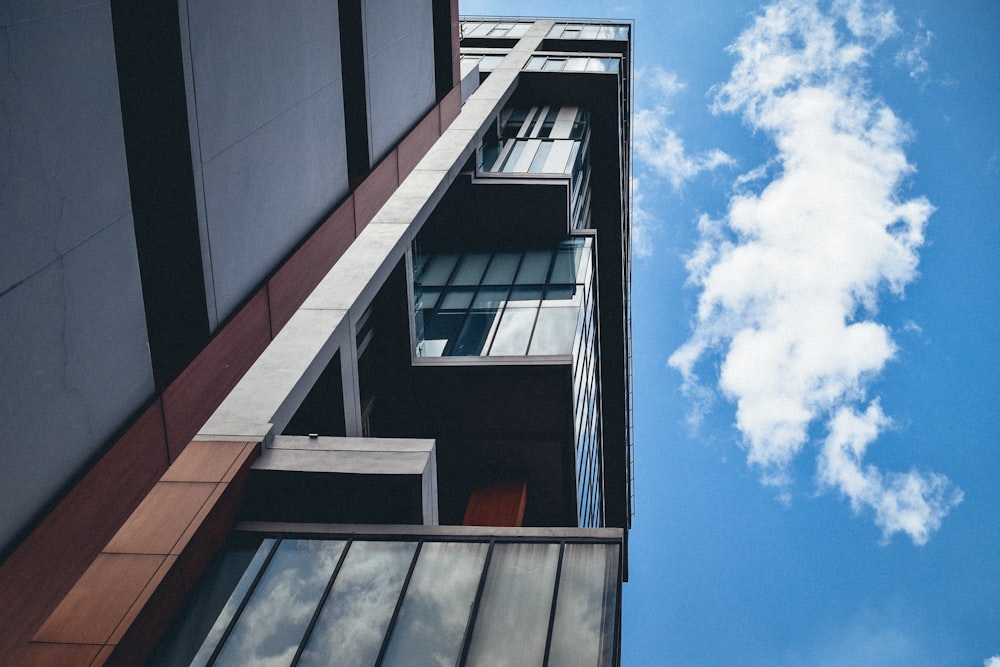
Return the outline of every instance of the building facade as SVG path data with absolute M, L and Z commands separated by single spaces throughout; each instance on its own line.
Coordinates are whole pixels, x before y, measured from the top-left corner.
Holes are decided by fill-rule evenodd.
M 629 181 L 631 24 L 618 22 L 463 19 L 450 0 L 235 3 L 80 3 L 64 11 L 22 10 L 4 20 L 11 64 L 3 84 L 10 150 L 3 194 L 1 416 L 8 464 L 2 471 L 0 662 L 12 664 L 619 664 L 622 581 L 627 578 L 627 532 L 631 519 L 631 435 Z

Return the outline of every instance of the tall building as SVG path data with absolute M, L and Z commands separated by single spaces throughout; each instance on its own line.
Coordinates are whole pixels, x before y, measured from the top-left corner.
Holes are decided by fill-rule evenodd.
M 456 1 L 149 2 L 86 2 L 59 9 L 14 8 L 0 20 L 9 49 L 2 80 L 7 142 L 0 196 L 0 415 L 6 463 L 0 471 L 0 664 L 356 664 L 617 665 L 620 661 L 621 584 L 627 577 L 627 533 L 631 519 L 631 435 L 629 177 L 631 26 L 628 22 L 458 18 Z

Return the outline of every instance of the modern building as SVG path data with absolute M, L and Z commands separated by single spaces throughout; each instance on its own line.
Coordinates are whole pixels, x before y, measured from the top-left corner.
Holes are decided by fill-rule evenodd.
M 629 153 L 632 26 L 628 22 L 460 18 L 453 0 L 90 2 L 12 8 L 0 18 L 8 55 L 1 81 L 6 142 L 0 188 L 0 417 L 6 465 L 0 470 L 0 665 L 353 664 L 617 665 L 620 661 L 621 585 L 627 578 L 627 532 L 632 518 Z

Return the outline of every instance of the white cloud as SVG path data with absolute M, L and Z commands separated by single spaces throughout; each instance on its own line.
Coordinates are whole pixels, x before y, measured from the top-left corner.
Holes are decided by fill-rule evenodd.
M 863 70 L 876 45 L 896 31 L 893 12 L 856 0 L 835 3 L 832 15 L 821 12 L 813 0 L 780 0 L 768 6 L 730 48 L 737 58 L 730 80 L 716 90 L 715 111 L 740 113 L 753 131 L 768 135 L 777 146 L 774 161 L 739 177 L 724 221 L 701 220 L 701 241 L 687 262 L 690 281 L 701 288 L 693 335 L 670 359 L 683 374 L 688 391 L 704 396 L 695 366 L 718 351 L 718 388 L 736 404 L 736 424 L 742 434 L 749 462 L 758 468 L 764 482 L 781 486 L 789 482 L 790 463 L 804 450 L 812 426 L 824 422 L 827 432 L 819 461 L 819 482 L 846 495 L 855 509 L 870 508 L 886 539 L 901 531 L 921 545 L 962 496 L 941 474 L 883 473 L 861 462 L 866 449 L 890 423 L 875 400 L 867 399 L 868 384 L 897 353 L 888 328 L 875 320 L 879 295 L 887 290 L 898 296 L 916 276 L 924 227 L 934 208 L 925 197 L 900 198 L 900 185 L 914 171 L 902 150 L 910 131 L 884 103 L 869 93 Z M 757 194 L 741 191 L 750 182 L 760 184 Z M 849 30 L 837 29 L 841 19 Z
M 1000 667 L 1000 656 L 995 656 L 989 658 L 984 661 L 984 667 Z
M 641 188 L 641 178 L 633 176 L 630 181 L 631 189 L 631 240 L 633 257 L 648 258 L 654 254 L 654 248 L 652 236 L 652 227 L 656 225 L 654 217 L 643 205 L 644 194 Z
M 687 154 L 684 142 L 670 125 L 668 120 L 671 114 L 670 99 L 685 88 L 685 84 L 679 81 L 676 74 L 655 67 L 651 72 L 643 71 L 638 75 L 639 85 L 646 87 L 646 98 L 655 98 L 658 102 L 651 107 L 637 110 L 633 117 L 633 151 L 638 161 L 658 175 L 667 179 L 675 190 L 700 173 L 712 170 L 720 166 L 733 164 L 732 158 L 717 148 L 694 155 Z
M 924 55 L 932 40 L 934 34 L 929 30 L 923 30 L 921 25 L 922 31 L 917 33 L 909 46 L 899 51 L 895 57 L 895 64 L 899 67 L 906 69 L 910 77 L 917 81 L 921 81 L 929 73 L 929 64 Z

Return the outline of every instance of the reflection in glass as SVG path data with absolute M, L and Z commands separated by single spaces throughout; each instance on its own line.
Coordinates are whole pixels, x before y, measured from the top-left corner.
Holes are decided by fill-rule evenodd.
M 199 666 L 206 665 L 232 619 L 235 615 L 242 601 L 275 544 L 276 539 L 264 539 L 254 554 L 228 599 L 197 653 L 189 664 L 193 666 Z M 242 561 L 240 549 L 238 545 L 231 556 L 230 549 L 224 550 L 223 555 L 224 559 L 236 561 L 237 566 Z
M 357 665 L 367 667 L 374 664 L 378 654 L 416 546 L 415 542 L 353 542 L 298 664 L 303 666 L 335 664 L 339 666 Z
M 557 307 L 553 308 L 540 308 L 529 351 L 529 355 L 566 354 L 571 353 L 579 312 L 578 307 Z
M 392 633 L 383 665 L 412 665 L 419 655 L 419 665 L 446 667 L 457 664 L 471 609 L 486 556 L 487 543 L 425 543 L 422 548 Z
M 466 664 L 494 667 L 521 667 L 527 665 L 541 665 L 543 661 L 559 547 L 555 544 L 498 543 L 494 547 L 475 621 Z
M 289 665 L 345 545 L 344 541 L 301 540 L 287 539 L 281 542 L 216 661 L 215 665 L 236 665 L 242 667 L 257 665 Z
M 534 308 L 514 308 L 509 304 L 501 319 L 489 352 L 490 356 L 516 356 L 525 355 L 535 318 L 536 312 Z
M 564 549 L 548 664 L 551 667 L 595 667 L 613 664 L 614 653 L 617 594 L 618 546 L 605 544 L 567 544 Z

